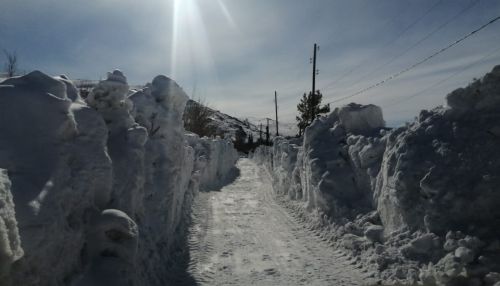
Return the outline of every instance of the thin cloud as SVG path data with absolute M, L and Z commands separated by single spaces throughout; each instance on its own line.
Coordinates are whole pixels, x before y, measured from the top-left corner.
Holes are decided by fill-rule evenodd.
M 274 91 L 278 90 L 281 119 L 293 123 L 299 98 L 311 89 L 312 68 L 309 63 L 313 42 L 321 45 L 318 61 L 319 73 L 316 86 L 324 93 L 325 101 L 352 93 L 411 64 L 488 20 L 500 10 L 500 3 L 496 1 L 481 1 L 472 12 L 462 15 L 433 36 L 403 56 L 362 81 L 358 80 L 400 52 L 471 2 L 467 0 L 444 1 L 409 30 L 400 32 L 434 4 L 436 0 L 410 1 L 337 1 L 323 0 L 311 1 L 289 0 L 263 1 L 248 0 L 230 1 L 175 0 L 192 4 L 190 10 L 174 15 L 174 0 L 119 0 L 96 1 L 29 0 L 3 2 L 0 14 L 4 26 L 0 30 L 0 48 L 17 50 L 23 70 L 40 69 L 52 74 L 64 73 L 74 78 L 88 78 L 97 79 L 113 68 L 122 68 L 132 85 L 150 81 L 157 73 L 172 76 L 189 94 L 194 91 L 223 112 L 244 117 L 269 117 L 273 113 L 272 103 Z M 339 104 L 352 101 L 382 105 L 422 90 L 478 58 L 500 44 L 497 26 L 483 31 L 460 46 L 388 84 Z M 468 83 L 472 77 L 479 77 L 499 62 L 499 56 L 473 66 L 467 71 L 420 96 L 400 105 L 384 108 L 384 116 L 388 122 L 399 122 L 412 119 L 421 108 L 430 108 L 444 102 L 444 96 L 453 89 Z M 334 84 L 327 85 L 354 68 L 353 72 Z

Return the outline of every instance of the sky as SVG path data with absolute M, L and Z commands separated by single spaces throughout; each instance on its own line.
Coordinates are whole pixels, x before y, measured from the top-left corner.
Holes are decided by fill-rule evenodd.
M 459 39 L 500 15 L 500 1 L 494 0 L 140 0 L 43 0 L 0 0 L 0 49 L 17 52 L 21 71 L 38 70 L 54 75 L 65 74 L 73 79 L 103 79 L 107 72 L 117 68 L 123 71 L 132 85 L 148 83 L 159 73 L 175 79 L 190 97 L 203 99 L 210 107 L 241 118 L 262 118 L 274 116 L 274 91 L 278 92 L 279 114 L 281 121 L 293 123 L 297 112 L 296 106 L 303 93 L 311 91 L 313 44 L 318 43 L 316 88 L 323 94 L 323 102 L 331 102 L 356 93 L 422 60 Z M 500 62 L 500 21 L 497 21 L 464 41 L 394 79 L 360 94 L 331 104 L 332 109 L 351 102 L 380 105 L 389 126 L 396 126 L 413 119 L 422 110 L 444 104 L 446 94 L 482 76 Z

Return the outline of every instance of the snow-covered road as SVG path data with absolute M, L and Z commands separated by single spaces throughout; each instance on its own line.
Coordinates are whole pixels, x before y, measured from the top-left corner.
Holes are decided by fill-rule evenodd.
M 190 230 L 189 246 L 190 252 L 189 276 L 202 285 L 360 285 L 360 274 L 342 254 L 329 247 L 328 244 L 304 228 L 273 199 L 271 182 L 265 171 L 248 159 L 240 159 L 237 165 L 241 175 L 231 184 L 223 188 L 220 192 L 200 193 L 195 202 L 193 213 L 194 220 Z

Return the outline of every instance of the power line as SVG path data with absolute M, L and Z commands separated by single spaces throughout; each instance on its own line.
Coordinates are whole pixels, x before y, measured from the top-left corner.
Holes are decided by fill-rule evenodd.
M 473 35 L 499 20 L 500 20 L 500 16 L 496 16 L 498 17 L 492 19 L 488 22 L 459 39 L 436 52 L 401 71 L 390 76 L 355 93 L 337 99 L 328 103 L 334 103 L 356 96 L 374 88 L 378 87 L 388 82 L 417 67 L 449 49 L 457 45 Z
M 403 30 L 398 35 L 392 42 L 387 45 L 386 46 L 386 47 L 391 44 L 395 42 L 397 40 L 405 33 L 409 30 L 424 18 L 433 10 L 439 5 L 443 2 L 443 0 L 439 0 L 432 6 L 423 14 L 419 17 L 413 22 L 409 25 Z
M 383 50 L 390 45 L 397 41 L 403 35 L 409 30 L 413 27 L 424 18 L 433 10 L 444 1 L 442 0 L 438 0 L 440 1 L 436 1 L 434 5 L 433 5 L 425 12 L 406 27 L 394 38 L 383 46 L 382 48 L 378 49 L 378 51 Z M 323 89 L 324 90 L 338 82 L 344 78 L 349 75 L 368 61 L 369 58 L 366 58 L 366 59 L 349 71 L 333 81 L 327 84 Z
M 403 102 L 405 102 L 413 98 L 422 94 L 427 91 L 432 89 L 440 85 L 454 77 L 457 76 L 467 70 L 474 65 L 494 55 L 500 51 L 500 47 L 498 47 L 491 52 L 470 64 L 462 68 L 456 72 L 445 78 L 426 88 L 412 95 L 391 103 L 382 106 L 386 107 L 389 107 L 397 105 Z
M 370 72 L 359 79 L 358 83 L 364 80 L 392 63 L 396 60 L 403 56 L 429 38 L 452 22 L 456 19 L 461 16 L 475 6 L 481 0 L 476 0 L 467 6 L 458 13 L 452 17 L 422 38 L 414 44 L 399 54 L 394 56 L 386 62 L 380 65 Z

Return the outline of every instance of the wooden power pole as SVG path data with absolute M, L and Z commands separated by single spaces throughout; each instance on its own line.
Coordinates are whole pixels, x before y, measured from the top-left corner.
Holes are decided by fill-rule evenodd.
M 269 145 L 270 141 L 269 123 L 270 118 L 266 118 L 267 122 L 266 131 L 266 144 Z
M 263 141 L 262 132 L 263 134 L 262 128 L 263 126 L 261 122 L 260 125 L 259 137 L 261 144 Z
M 315 85 L 316 77 L 318 70 L 317 72 L 316 66 L 317 52 L 319 48 L 317 44 L 315 42 L 314 47 L 313 57 L 312 61 L 313 65 L 312 82 L 312 93 L 310 94 L 314 95 L 315 93 Z
M 279 136 L 278 121 L 278 113 L 277 96 L 277 91 L 275 91 L 275 107 L 276 123 L 276 136 Z

